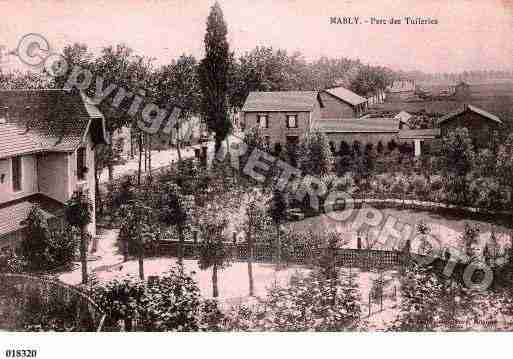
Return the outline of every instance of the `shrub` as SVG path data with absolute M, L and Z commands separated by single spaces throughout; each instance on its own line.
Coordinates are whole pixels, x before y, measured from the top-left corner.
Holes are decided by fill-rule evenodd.
M 94 290 L 94 297 L 97 303 L 107 313 L 106 326 L 115 327 L 120 320 L 125 322 L 125 329 L 130 330 L 136 319 L 138 324 L 137 329 L 147 331 L 189 331 L 212 330 L 217 328 L 222 316 L 215 301 L 205 301 L 201 298 L 200 291 L 195 281 L 181 270 L 172 268 L 165 276 L 145 281 L 138 281 L 128 277 L 122 280 L 114 280 Z
M 44 214 L 40 208 L 36 206 L 30 211 L 26 221 L 26 226 L 24 236 L 20 246 L 19 252 L 21 261 L 26 262 L 27 269 L 35 271 L 50 270 L 63 265 L 70 264 L 74 259 L 78 243 L 73 234 L 72 229 L 67 227 L 56 229 L 49 226 Z
M 353 330 L 361 324 L 361 313 L 359 291 L 357 286 L 351 276 L 345 275 L 333 280 L 328 280 L 318 272 L 307 275 L 298 274 L 291 278 L 290 284 L 285 287 L 275 287 L 271 289 L 261 305 L 254 308 L 242 306 L 233 310 L 227 314 L 224 327 L 228 330 L 255 331 L 336 331 Z

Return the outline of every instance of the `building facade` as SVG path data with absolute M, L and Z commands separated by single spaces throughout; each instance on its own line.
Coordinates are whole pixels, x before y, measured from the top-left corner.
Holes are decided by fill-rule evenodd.
M 98 110 L 84 95 L 61 90 L 20 90 L 16 91 L 0 91 L 0 248 L 15 245 L 23 236 L 23 222 L 30 211 L 36 205 L 40 207 L 48 218 L 62 217 L 64 204 L 76 190 L 81 190 L 88 194 L 93 210 L 93 221 L 88 227 L 89 233 L 94 236 L 96 224 L 94 207 L 95 201 L 94 170 L 95 166 L 94 145 L 107 143 L 104 118 Z
M 457 128 L 467 128 L 471 137 L 473 140 L 475 145 L 479 147 L 486 147 L 493 139 L 497 137 L 497 132 L 503 124 L 499 117 L 475 106 L 466 104 L 461 108 L 440 118 L 437 122 L 437 125 L 440 129 L 442 138 L 443 137 L 447 136 L 449 132 L 454 130 Z
M 321 117 L 322 102 L 318 93 L 313 91 L 286 91 L 282 92 L 250 92 L 242 110 L 244 125 L 245 129 L 257 126 L 261 129 L 269 148 L 284 148 L 285 145 L 299 142 L 300 137 L 310 130 L 313 126 L 313 122 Z

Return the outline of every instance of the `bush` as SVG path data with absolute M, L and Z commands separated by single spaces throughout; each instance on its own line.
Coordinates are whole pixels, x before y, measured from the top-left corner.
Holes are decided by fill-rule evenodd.
M 26 262 L 26 269 L 36 271 L 47 270 L 51 270 L 57 267 L 69 264 L 74 260 L 78 243 L 71 228 L 66 227 L 62 228 L 51 228 L 44 216 L 44 214 L 39 207 L 35 206 L 29 213 L 26 221 L 26 226 L 24 236 L 20 246 L 20 260 Z
M 255 331 L 335 331 L 353 330 L 361 324 L 361 310 L 359 300 L 359 291 L 352 278 L 346 275 L 328 282 L 319 272 L 304 276 L 298 274 L 292 278 L 288 286 L 271 288 L 267 296 L 263 301 L 262 305 L 253 308 L 242 306 L 233 310 L 227 315 L 224 326 L 226 330 Z
M 200 291 L 195 281 L 181 270 L 172 268 L 165 276 L 142 281 L 127 278 L 122 280 L 114 280 L 94 290 L 94 297 L 97 303 L 107 313 L 106 325 L 112 328 L 117 326 L 119 320 L 124 321 L 126 330 L 131 330 L 132 326 L 137 322 L 137 329 L 147 331 L 190 331 L 213 330 L 217 329 L 222 319 L 222 315 L 217 306 L 217 301 L 205 301 L 201 298 Z

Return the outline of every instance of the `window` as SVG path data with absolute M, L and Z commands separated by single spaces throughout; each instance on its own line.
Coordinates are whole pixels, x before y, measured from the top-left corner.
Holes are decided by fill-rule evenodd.
M 297 128 L 297 115 L 287 115 L 287 128 Z
M 268 128 L 268 116 L 266 115 L 258 115 L 257 118 L 257 125 L 261 128 Z
M 77 151 L 77 176 L 79 180 L 83 180 L 85 179 L 85 175 L 87 171 L 86 162 L 86 149 L 84 148 L 79 148 Z
M 22 162 L 21 157 L 16 157 L 12 158 L 12 179 L 13 191 L 21 191 L 22 187 Z

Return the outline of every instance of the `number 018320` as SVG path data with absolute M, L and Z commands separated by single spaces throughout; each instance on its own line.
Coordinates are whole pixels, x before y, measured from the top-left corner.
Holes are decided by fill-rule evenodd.
M 37 356 L 37 350 L 31 349 L 8 349 L 6 350 L 5 351 L 5 358 L 36 358 Z

